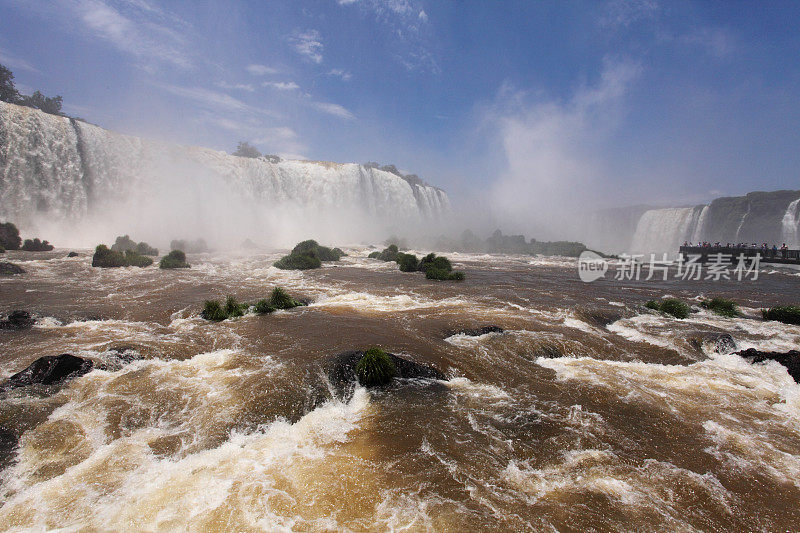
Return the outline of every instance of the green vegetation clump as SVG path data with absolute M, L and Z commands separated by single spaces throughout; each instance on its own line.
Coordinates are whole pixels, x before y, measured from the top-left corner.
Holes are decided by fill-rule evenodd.
M 224 309 L 227 314 L 229 318 L 234 317 L 239 317 L 244 315 L 249 308 L 248 304 L 239 303 L 235 297 L 231 295 L 229 295 L 226 300 Z
M 690 313 L 690 308 L 686 303 L 674 298 L 667 298 L 660 301 L 651 300 L 645 303 L 645 307 L 667 314 L 679 319 L 684 319 L 688 317 Z
M 159 268 L 164 269 L 190 268 L 190 264 L 186 261 L 186 257 L 184 252 L 180 250 L 172 250 L 171 252 L 162 258 L 159 264 Z
M 377 259 L 388 262 L 389 261 L 396 261 L 399 252 L 398 249 L 398 245 L 392 244 L 380 252 L 373 252 L 367 257 Z
M 356 372 L 359 382 L 365 386 L 381 385 L 389 383 L 396 374 L 396 368 L 392 360 L 387 353 L 379 348 L 372 348 L 367 350 L 359 361 L 356 366 Z
M 222 321 L 228 318 L 228 314 L 218 300 L 207 300 L 204 305 L 204 308 L 200 315 L 205 319 L 213 321 Z
M 19 231 L 14 224 L 10 222 L 0 223 L 0 246 L 7 250 L 16 250 L 20 248 L 22 241 L 19 235 Z
M 38 237 L 33 239 L 26 239 L 23 244 L 21 249 L 27 251 L 51 251 L 55 248 L 47 240 L 41 241 Z
M 426 274 L 427 279 L 443 281 L 462 281 L 465 277 L 464 273 L 459 271 L 453 271 L 452 264 L 449 259 L 443 256 L 438 256 L 434 253 L 430 253 L 420 260 L 418 269 Z
M 396 260 L 399 265 L 399 269 L 404 272 L 413 272 L 418 271 L 419 267 L 419 261 L 416 255 L 403 253 L 398 253 Z
M 260 299 L 254 306 L 254 312 L 260 315 L 269 314 L 275 311 L 277 308 L 273 307 L 267 299 Z
M 216 300 L 210 300 L 206 301 L 201 316 L 207 320 L 220 321 L 230 318 L 241 317 L 248 313 L 251 307 L 253 312 L 260 315 L 269 314 L 279 309 L 289 309 L 300 306 L 304 306 L 306 304 L 293 298 L 282 288 L 276 287 L 271 293 L 269 298 L 259 300 L 253 304 L 241 303 L 232 295 L 227 297 L 224 305 Z
M 784 306 L 777 306 L 767 309 L 762 309 L 762 315 L 765 320 L 772 320 L 794 325 L 800 325 L 800 306 L 790 305 Z
M 275 287 L 272 292 L 269 299 L 269 305 L 276 309 L 289 309 L 304 305 L 304 304 L 294 299 L 283 289 L 279 287 Z
M 153 256 L 157 256 L 159 251 L 145 242 L 140 242 L 138 243 L 132 240 L 127 234 L 123 236 L 118 236 L 111 248 L 112 251 L 124 252 L 133 251 L 140 255 Z
M 93 267 L 111 268 L 128 266 L 147 267 L 153 263 L 153 259 L 141 255 L 131 250 L 127 250 L 124 254 L 118 251 L 111 250 L 105 245 L 101 244 L 96 247 L 92 262 Z
M 445 270 L 433 268 L 430 268 L 425 272 L 427 280 L 428 279 L 443 281 L 462 281 L 465 277 L 463 272 L 459 271 L 449 272 Z
M 307 240 L 299 243 L 294 247 L 290 254 L 285 256 L 273 264 L 278 268 L 288 270 L 305 270 L 309 269 L 320 268 L 322 261 L 337 261 L 346 254 L 341 249 L 337 248 L 332 249 L 318 244 L 315 240 Z
M 710 300 L 703 300 L 700 304 L 703 308 L 707 309 L 719 315 L 731 318 L 742 316 L 737 305 L 734 301 L 718 297 L 716 297 Z

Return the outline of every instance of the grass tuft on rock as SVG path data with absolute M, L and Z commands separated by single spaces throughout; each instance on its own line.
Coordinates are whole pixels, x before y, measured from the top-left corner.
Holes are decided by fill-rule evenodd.
M 303 305 L 304 304 L 291 297 L 285 290 L 279 287 L 275 287 L 272 292 L 269 299 L 269 305 L 276 309 L 289 309 Z
M 201 315 L 204 319 L 214 321 L 222 321 L 228 318 L 228 314 L 218 300 L 206 300 L 204 306 L 204 308 Z
M 673 298 L 667 298 L 660 301 L 651 300 L 646 303 L 645 307 L 667 314 L 679 319 L 684 319 L 688 317 L 691 311 L 689 306 L 680 300 Z
M 186 261 L 186 257 L 184 252 L 180 250 L 173 250 L 161 259 L 158 267 L 162 269 L 167 269 L 190 268 L 190 264 Z
M 784 306 L 777 306 L 766 309 L 762 309 L 762 317 L 766 320 L 771 320 L 794 325 L 800 325 L 800 306 L 790 305 Z
M 709 300 L 708 299 L 701 301 L 700 306 L 719 315 L 726 317 L 733 318 L 741 316 L 741 312 L 739 310 L 737 305 L 734 301 L 719 297 L 714 298 Z
M 254 306 L 254 313 L 261 315 L 269 314 L 275 311 L 277 309 L 271 305 L 269 300 L 265 299 L 260 299 Z
M 399 269 L 404 272 L 414 272 L 418 271 L 419 261 L 415 254 L 398 253 L 396 260 L 399 265 Z
M 290 254 L 285 256 L 278 261 L 274 263 L 275 267 L 286 270 L 304 270 L 320 268 L 323 261 L 337 261 L 346 254 L 341 249 L 337 248 L 332 249 L 318 244 L 315 240 L 307 240 L 299 243 L 293 248 Z
M 387 353 L 377 347 L 373 347 L 366 351 L 355 367 L 356 372 L 359 382 L 364 386 L 371 386 L 387 384 L 393 379 L 396 374 L 396 368 L 392 360 Z
M 227 314 L 228 318 L 239 317 L 243 316 L 249 308 L 248 304 L 239 303 L 235 297 L 230 294 L 226 299 L 226 301 L 224 309 Z

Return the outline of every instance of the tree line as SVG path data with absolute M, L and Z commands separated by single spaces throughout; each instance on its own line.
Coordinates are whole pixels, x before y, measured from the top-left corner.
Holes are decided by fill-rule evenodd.
M 14 84 L 14 76 L 11 70 L 0 63 L 0 101 L 35 108 L 47 113 L 57 115 L 62 115 L 62 97 L 59 95 L 52 97 L 48 97 L 37 90 L 33 94 L 29 95 L 20 94 Z

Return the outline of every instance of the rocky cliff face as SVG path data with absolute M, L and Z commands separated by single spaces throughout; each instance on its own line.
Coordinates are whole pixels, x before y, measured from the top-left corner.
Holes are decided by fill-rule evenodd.
M 264 233 L 285 232 L 294 227 L 299 235 L 333 236 L 339 238 L 366 238 L 366 233 L 401 223 L 440 217 L 451 209 L 447 195 L 439 188 L 380 169 L 355 164 L 238 157 L 210 149 L 181 146 L 119 134 L 86 123 L 0 102 L 0 220 L 11 220 L 27 231 L 47 231 L 49 236 L 62 236 L 62 228 L 69 227 L 71 232 L 97 234 L 101 223 L 108 234 L 137 232 L 137 238 L 209 236 L 208 232 L 241 236 L 228 226 L 249 227 L 247 235 L 263 241 Z
M 718 198 L 707 205 L 673 208 L 644 208 L 640 206 L 599 211 L 590 215 L 586 240 L 588 245 L 610 251 L 643 253 L 656 252 L 677 252 L 677 246 L 685 241 L 696 242 L 702 241 L 719 242 L 775 243 L 780 246 L 784 241 L 792 248 L 800 248 L 800 191 L 783 190 L 770 192 L 753 192 L 744 196 Z

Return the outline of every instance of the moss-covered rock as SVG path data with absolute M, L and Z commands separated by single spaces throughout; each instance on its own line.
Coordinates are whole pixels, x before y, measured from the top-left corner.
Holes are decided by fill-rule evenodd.
M 161 259 L 158 267 L 162 269 L 167 269 L 190 268 L 190 264 L 186 261 L 186 257 L 184 252 L 180 250 L 173 250 Z
M 762 315 L 765 320 L 771 320 L 794 325 L 800 325 L 800 306 L 788 305 L 784 306 L 777 306 L 767 309 L 762 309 Z
M 22 274 L 26 272 L 26 270 L 18 265 L 8 262 L 0 262 L 0 276 L 9 276 L 13 275 Z
M 719 297 L 714 298 L 709 300 L 708 299 L 701 301 L 700 306 L 719 315 L 731 318 L 742 316 L 737 305 L 734 301 Z
M 27 251 L 33 251 L 37 252 L 44 251 L 52 251 L 55 247 L 46 240 L 43 241 L 38 238 L 32 239 L 26 239 L 23 244 L 21 249 Z
M 328 381 L 333 388 L 343 399 L 347 399 L 353 392 L 354 386 L 358 383 L 369 387 L 395 383 L 397 379 L 413 379 L 446 380 L 446 376 L 434 367 L 416 362 L 406 357 L 402 357 L 373 348 L 380 353 L 374 352 L 372 356 L 365 361 L 366 351 L 352 351 L 341 353 L 327 360 L 323 365 L 328 377 Z M 373 384 L 367 372 L 369 360 L 382 359 L 383 377 Z M 385 376 L 388 369 L 381 354 L 385 354 L 395 368 L 391 380 L 385 381 Z M 360 376 L 358 369 L 360 363 L 363 372 Z
M 680 300 L 673 298 L 667 298 L 660 301 L 650 300 L 645 305 L 646 307 L 674 317 L 680 319 L 684 319 L 688 317 L 691 311 L 690 307 L 685 303 Z
M 19 249 L 22 243 L 17 227 L 12 222 L 7 222 L 5 223 L 0 223 L 0 245 L 7 250 L 15 250 Z

